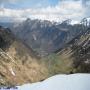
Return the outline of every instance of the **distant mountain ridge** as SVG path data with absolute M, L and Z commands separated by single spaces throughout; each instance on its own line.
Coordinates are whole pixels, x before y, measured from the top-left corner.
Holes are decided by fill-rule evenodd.
M 24 42 L 35 51 L 37 52 L 39 56 L 45 56 L 56 51 L 60 48 L 61 48 L 67 43 L 82 32 L 83 32 L 82 27 L 82 25 L 81 24 L 77 24 L 73 25 L 69 24 L 70 22 L 70 20 L 67 20 L 61 23 L 53 23 L 49 21 L 45 20 L 43 21 L 35 19 L 37 20 L 35 20 L 27 19 L 27 20 L 23 22 L 18 24 L 19 25 L 14 25 L 11 30 L 12 30 L 13 34 L 14 34 L 20 39 Z

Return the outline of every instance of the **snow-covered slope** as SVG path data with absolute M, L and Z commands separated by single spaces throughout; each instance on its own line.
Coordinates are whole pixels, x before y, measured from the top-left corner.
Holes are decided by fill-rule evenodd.
M 28 84 L 21 86 L 18 87 L 18 90 L 90 90 L 90 74 L 74 74 L 70 75 L 57 75 L 50 78 L 42 82 L 40 82 L 32 84 Z

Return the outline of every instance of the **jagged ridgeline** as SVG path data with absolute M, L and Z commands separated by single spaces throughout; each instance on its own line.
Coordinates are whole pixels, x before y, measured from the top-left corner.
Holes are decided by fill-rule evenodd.
M 52 22 L 45 20 L 39 20 L 37 19 L 35 20 L 28 19 L 18 24 L 14 24 L 11 30 L 12 30 L 13 34 L 23 41 L 23 43 L 24 41 L 29 48 L 29 46 L 32 47 L 33 50 L 36 51 L 39 56 L 45 56 L 58 50 L 59 49 L 73 38 L 79 34 L 82 30 L 81 31 L 82 26 L 80 24 L 78 25 L 72 25 L 70 24 L 70 20 L 63 21 L 62 23 L 58 23 Z
M 77 24 L 73 25 L 69 23 L 71 23 L 71 19 L 70 21 L 69 19 L 64 21 L 60 23 L 52 22 L 45 20 L 39 20 L 37 19 L 35 20 L 28 19 L 18 24 L 17 23 L 13 25 L 12 24 L 12 29 L 11 29 L 14 35 L 24 42 L 28 47 L 32 47 L 33 50 L 40 56 L 45 56 L 58 50 L 64 46 L 65 44 L 69 42 L 78 35 L 82 32 L 83 32 L 84 29 L 82 29 L 82 24 Z

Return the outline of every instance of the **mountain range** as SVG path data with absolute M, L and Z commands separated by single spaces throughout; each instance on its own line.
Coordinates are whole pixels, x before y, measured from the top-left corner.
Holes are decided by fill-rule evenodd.
M 19 23 L 9 24 L 8 22 L 8 28 L 7 28 L 3 25 L 5 27 L 0 26 L 0 77 L 1 77 L 0 81 L 0 85 L 8 86 L 9 85 L 20 85 L 26 83 L 30 83 L 34 82 L 41 81 L 49 77 L 54 75 L 63 73 L 63 74 L 82 73 L 90 73 L 90 27 L 89 22 L 87 19 L 83 19 L 81 23 L 72 25 L 70 24 L 70 20 L 63 21 L 62 23 L 51 22 L 46 20 L 42 21 L 40 20 L 36 20 L 26 19 L 28 20 Z
M 26 44 L 27 44 L 27 46 L 32 48 L 35 52 L 37 52 L 38 55 L 42 57 L 43 56 L 45 56 L 56 51 L 61 48 L 67 43 L 72 40 L 72 39 L 78 35 L 82 32 L 83 32 L 82 25 L 80 24 L 71 25 L 70 22 L 72 20 L 66 20 L 61 23 L 49 22 L 51 21 L 43 20 L 44 21 L 40 20 L 36 19 L 36 20 L 27 19 L 26 21 L 20 22 L 22 23 L 12 25 L 12 28 L 11 29 L 13 33 L 16 37 L 20 39 Z

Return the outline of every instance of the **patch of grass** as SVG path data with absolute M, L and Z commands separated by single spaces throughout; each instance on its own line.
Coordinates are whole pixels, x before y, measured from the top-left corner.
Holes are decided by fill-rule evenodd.
M 63 74 L 61 73 L 65 74 L 69 74 L 72 70 L 73 72 L 73 68 L 72 61 L 68 58 L 70 57 L 68 57 L 61 55 L 60 56 L 56 54 L 52 54 L 52 55 L 47 56 L 49 57 L 44 58 L 44 60 L 43 60 L 46 64 L 48 71 L 49 75 L 51 76 L 57 74 Z

